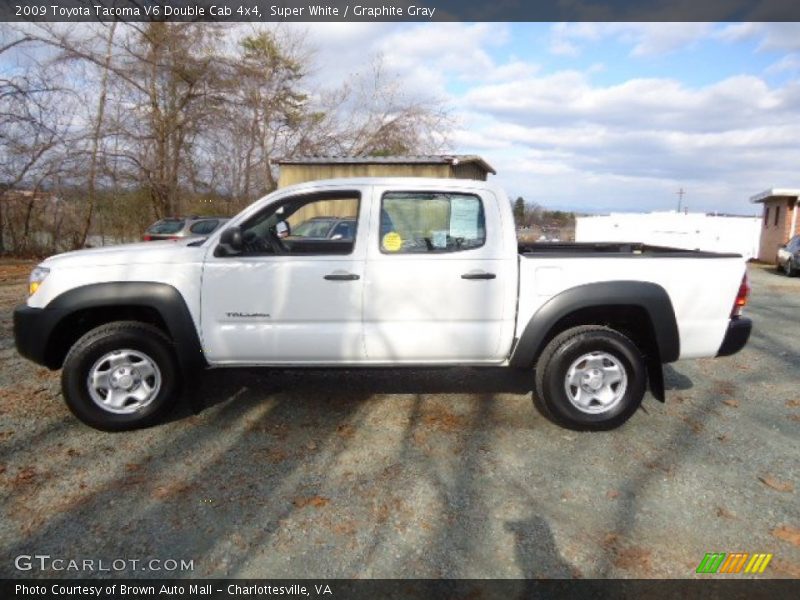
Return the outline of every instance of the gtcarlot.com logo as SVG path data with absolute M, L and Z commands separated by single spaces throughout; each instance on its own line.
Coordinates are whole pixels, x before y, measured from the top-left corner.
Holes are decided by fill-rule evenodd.
M 73 559 L 54 557 L 50 555 L 38 554 L 34 555 L 19 555 L 14 560 L 15 568 L 20 571 L 30 571 L 37 570 L 41 571 L 72 572 L 114 572 L 137 571 L 177 572 L 194 570 L 193 560 L 175 559 L 160 559 L 154 558 L 146 559 L 120 558 L 111 560 L 91 558 Z
M 695 573 L 710 574 L 762 574 L 773 557 L 773 554 L 761 553 L 750 554 L 746 553 L 706 553 L 697 568 Z

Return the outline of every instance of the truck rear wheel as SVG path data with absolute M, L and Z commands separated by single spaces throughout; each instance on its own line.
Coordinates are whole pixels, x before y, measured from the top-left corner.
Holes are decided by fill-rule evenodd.
M 74 344 L 66 357 L 62 371 L 62 391 L 68 407 L 81 421 L 95 428 L 106 431 L 121 431 L 144 427 L 158 422 L 173 405 L 179 382 L 178 377 L 179 372 L 170 341 L 157 327 L 134 321 L 120 321 L 106 324 L 89 331 Z
M 641 404 L 646 388 L 646 364 L 641 352 L 631 340 L 616 330 L 601 326 L 580 326 L 562 332 L 547 345 L 537 364 L 534 402 L 543 415 L 559 425 L 575 430 L 606 430 L 616 428 L 629 419 Z

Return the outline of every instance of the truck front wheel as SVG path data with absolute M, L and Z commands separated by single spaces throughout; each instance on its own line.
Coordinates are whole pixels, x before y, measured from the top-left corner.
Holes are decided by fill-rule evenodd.
M 562 332 L 547 345 L 537 364 L 534 401 L 542 414 L 558 424 L 575 430 L 606 430 L 618 427 L 630 418 L 641 404 L 646 388 L 646 364 L 641 352 L 629 338 L 614 329 L 601 326 L 580 326 Z
M 178 387 L 178 368 L 170 340 L 157 327 L 134 321 L 121 321 L 106 324 L 93 329 L 80 338 L 69 351 L 62 368 L 62 390 L 68 407 L 81 421 L 95 428 L 106 431 L 121 431 L 144 427 L 159 421 L 172 406 Z

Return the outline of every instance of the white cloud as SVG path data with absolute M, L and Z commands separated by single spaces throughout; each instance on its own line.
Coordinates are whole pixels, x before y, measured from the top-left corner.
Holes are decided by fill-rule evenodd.
M 507 83 L 476 86 L 466 94 L 465 103 L 474 110 L 484 111 L 513 122 L 529 125 L 548 123 L 572 123 L 576 121 L 631 128 L 680 129 L 699 131 L 717 131 L 751 124 L 756 117 L 762 123 L 783 123 L 788 116 L 797 116 L 800 99 L 800 87 L 796 84 L 774 90 L 758 77 L 745 75 L 735 76 L 702 88 L 690 88 L 675 79 L 632 79 L 620 84 L 605 87 L 592 85 L 585 74 L 575 71 L 563 71 L 552 74 Z
M 768 23 L 747 22 L 724 25 L 714 36 L 729 42 L 738 42 L 746 40 L 757 40 L 759 50 L 771 51 L 800 50 L 800 23 L 793 22 L 781 23 Z
M 694 199 L 697 207 L 748 213 L 747 197 L 754 189 L 793 184 L 800 158 L 800 84 L 771 87 L 758 77 L 739 75 L 702 87 L 691 87 L 673 79 L 633 79 L 617 85 L 594 86 L 583 72 L 564 71 L 517 81 L 477 86 L 465 95 L 464 104 L 474 115 L 484 115 L 480 123 L 467 121 L 465 128 L 482 131 L 483 149 L 499 169 L 501 179 L 521 193 L 527 172 L 532 200 L 567 208 L 571 197 L 574 209 L 586 204 L 588 195 L 612 203 L 616 210 L 663 208 L 662 199 L 670 197 L 665 190 L 681 185 L 705 191 Z M 494 149 L 488 142 L 501 139 L 507 144 Z
M 539 65 L 532 64 L 518 59 L 512 58 L 509 62 L 497 65 L 487 72 L 481 73 L 481 79 L 485 81 L 504 81 L 521 79 L 529 77 L 534 75 L 540 71 Z
M 670 22 L 648 23 L 610 23 L 594 22 L 592 23 L 558 23 L 551 28 L 549 50 L 555 54 L 575 56 L 581 53 L 581 46 L 587 44 L 609 39 L 631 46 L 630 56 L 642 57 L 667 54 L 687 47 L 708 36 L 713 29 L 713 25 L 708 23 L 676 23 Z
M 451 141 L 454 147 L 459 148 L 469 148 L 475 151 L 484 151 L 488 150 L 495 151 L 503 149 L 509 149 L 513 147 L 511 140 L 495 135 L 488 134 L 486 131 L 481 131 L 474 129 L 457 128 L 451 136 Z
M 584 46 L 606 40 L 612 40 L 631 47 L 629 54 L 634 57 L 658 56 L 689 48 L 700 41 L 711 39 L 734 43 L 749 40 L 755 40 L 759 49 L 766 51 L 788 51 L 800 50 L 800 22 L 775 22 L 763 23 L 751 21 L 721 25 L 701 22 L 621 22 L 559 23 L 552 25 L 550 33 L 550 51 L 555 54 L 577 56 L 581 53 Z
M 775 74 L 787 72 L 791 73 L 800 71 L 800 53 L 791 53 L 783 56 L 781 59 L 769 66 L 765 71 L 770 74 Z
M 498 70 L 486 49 L 508 42 L 508 25 L 492 23 L 452 23 L 428 24 L 356 23 L 320 23 L 293 25 L 294 29 L 304 35 L 314 51 L 314 77 L 321 85 L 335 85 L 358 73 L 368 72 L 375 57 L 381 55 L 387 76 L 401 78 L 408 93 L 439 96 L 446 96 L 445 87 L 449 78 L 473 80 Z M 521 75 L 522 64 L 506 66 L 510 74 Z

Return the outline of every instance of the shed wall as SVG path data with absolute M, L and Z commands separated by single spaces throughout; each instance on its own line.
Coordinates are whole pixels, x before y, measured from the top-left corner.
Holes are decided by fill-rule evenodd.
M 460 163 L 452 167 L 453 171 L 453 177 L 461 179 L 469 179 L 483 181 L 487 181 L 487 174 L 485 170 L 480 167 L 475 163 Z
M 446 164 L 307 164 L 282 164 L 280 168 L 278 187 L 284 187 L 299 183 L 324 179 L 370 177 L 420 177 L 443 178 L 451 177 L 451 165 Z

